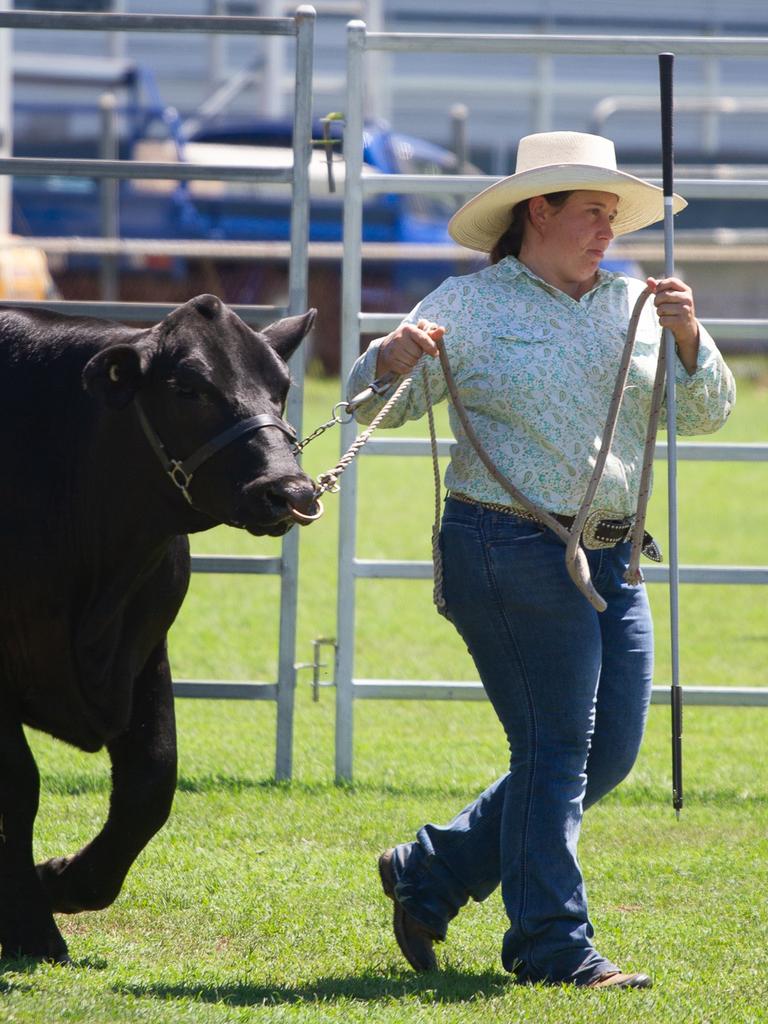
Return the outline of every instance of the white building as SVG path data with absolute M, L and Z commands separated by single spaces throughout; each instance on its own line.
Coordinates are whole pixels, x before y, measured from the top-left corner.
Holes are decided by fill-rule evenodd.
M 654 57 L 546 57 L 427 54 L 379 54 L 368 57 L 367 112 L 372 117 L 384 117 L 398 129 L 445 145 L 451 142 L 451 108 L 460 103 L 468 108 L 468 138 L 472 158 L 491 173 L 509 170 L 518 138 L 529 131 L 564 128 L 601 131 L 615 138 L 623 162 L 644 162 L 658 149 L 657 72 Z M 397 0 L 316 0 L 315 112 L 319 115 L 344 108 L 346 25 L 352 17 L 365 20 L 369 28 L 400 32 L 610 34 L 635 35 L 768 35 L 768 9 L 763 0 L 686 0 L 673 6 L 664 0 L 613 0 L 609 5 L 602 0 L 516 0 Z M 234 101 L 234 110 L 272 117 L 290 113 L 293 70 L 290 39 L 184 35 L 173 45 L 162 35 L 16 31 L 12 42 L 19 66 L 30 67 L 30 54 L 38 54 L 44 66 L 83 69 L 98 56 L 126 57 L 146 64 L 155 74 L 163 101 L 192 114 L 216 88 L 242 71 L 251 70 L 253 86 Z M 768 163 L 767 104 L 768 62 L 763 59 L 721 59 L 679 58 L 676 63 L 677 147 L 679 160 L 747 160 Z M 298 5 L 275 0 L 16 0 L 17 8 L 104 10 L 182 14 L 207 13 L 270 16 L 292 13 Z M 706 105 L 725 98 L 733 100 L 731 113 L 707 112 Z M 643 112 L 627 108 L 643 97 L 650 107 Z M 31 87 L 18 83 L 16 97 L 29 96 Z M 685 112 L 686 100 L 696 100 L 698 111 Z M 65 99 L 66 91 L 58 87 L 57 98 Z

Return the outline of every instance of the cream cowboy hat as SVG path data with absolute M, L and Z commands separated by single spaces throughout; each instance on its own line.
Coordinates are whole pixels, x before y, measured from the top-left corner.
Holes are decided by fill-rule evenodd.
M 450 220 L 448 230 L 453 240 L 466 247 L 488 253 L 511 223 L 512 208 L 521 201 L 535 196 L 566 190 L 589 190 L 611 192 L 619 197 L 618 212 L 612 227 L 616 235 L 624 234 L 663 220 L 663 190 L 633 175 L 617 170 L 614 142 L 601 136 L 572 132 L 548 132 L 526 136 L 519 141 L 515 174 L 500 180 L 467 202 Z M 676 214 L 687 206 L 687 201 L 674 194 L 673 209 Z

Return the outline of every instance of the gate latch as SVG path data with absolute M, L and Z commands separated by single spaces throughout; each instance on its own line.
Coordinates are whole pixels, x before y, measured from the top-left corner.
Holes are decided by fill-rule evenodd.
M 335 638 L 319 637 L 312 641 L 312 662 L 297 663 L 294 667 L 298 670 L 312 668 L 312 681 L 313 701 L 318 703 L 320 694 L 320 687 L 335 686 L 335 668 L 336 664 L 337 642 Z M 333 653 L 332 678 L 327 681 L 320 681 L 320 670 L 329 667 L 327 663 L 320 661 L 322 646 L 333 647 Z

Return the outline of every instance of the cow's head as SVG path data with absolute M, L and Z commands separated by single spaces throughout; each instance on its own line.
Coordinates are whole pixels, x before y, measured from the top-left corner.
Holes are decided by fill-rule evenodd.
M 162 483 L 172 501 L 186 503 L 212 520 L 242 527 L 254 534 L 283 535 L 295 521 L 306 522 L 317 514 L 316 488 L 296 462 L 290 428 L 282 418 L 290 381 L 286 362 L 312 326 L 316 310 L 281 320 L 256 333 L 215 296 L 202 295 L 177 308 L 153 329 L 139 333 L 133 342 L 107 347 L 90 360 L 84 370 L 84 386 L 107 407 L 135 417 L 143 426 L 147 449 L 153 447 L 167 474 Z M 180 464 L 182 468 L 169 468 L 168 462 Z

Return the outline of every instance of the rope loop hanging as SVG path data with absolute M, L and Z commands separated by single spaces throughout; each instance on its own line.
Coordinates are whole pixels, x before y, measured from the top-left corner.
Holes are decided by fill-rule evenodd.
M 566 568 L 576 586 L 597 611 L 603 612 L 608 605 L 592 584 L 589 565 L 582 543 L 582 534 L 607 462 L 624 396 L 638 325 L 644 304 L 652 293 L 650 288 L 645 288 L 636 301 L 630 319 L 598 453 L 586 492 L 571 526 L 567 527 L 550 513 L 529 500 L 494 463 L 476 433 L 458 391 L 443 341 L 436 341 L 439 358 L 451 401 L 467 438 L 490 475 L 503 487 L 519 506 L 556 534 L 566 547 Z M 665 348 L 662 344 L 659 352 L 645 441 L 636 515 L 632 527 L 630 560 L 623 579 L 631 585 L 638 585 L 643 579 L 639 563 L 645 535 L 645 526 L 657 432 L 663 401 L 666 372 Z M 441 514 L 441 482 L 431 392 L 423 356 L 420 364 L 429 428 L 435 488 L 435 515 L 432 532 L 432 548 L 434 571 L 434 601 L 439 613 L 445 614 L 442 563 L 439 541 Z M 340 477 L 410 387 L 413 377 L 401 378 L 394 392 L 367 428 L 354 441 L 332 469 L 317 476 L 318 494 L 338 491 Z M 349 403 L 339 403 L 334 409 L 334 417 L 299 444 L 299 450 L 330 426 L 341 421 L 337 410 L 343 407 L 349 413 L 375 394 L 379 394 L 396 378 L 390 374 L 390 379 L 378 381 L 368 389 L 370 394 L 361 395 Z
M 592 584 L 588 561 L 581 543 L 582 532 L 605 468 L 622 403 L 639 321 L 644 304 L 652 293 L 650 288 L 645 288 L 636 301 L 630 319 L 620 362 L 601 440 L 600 450 L 583 500 L 570 528 L 566 527 L 551 514 L 531 501 L 497 468 L 484 448 L 471 423 L 458 391 L 443 342 L 437 341 L 439 357 L 451 400 L 468 439 L 491 476 L 507 491 L 517 504 L 554 532 L 566 546 L 566 568 L 576 586 L 597 611 L 603 612 L 608 605 Z M 644 449 L 638 506 L 632 533 L 632 549 L 624 580 L 635 585 L 643 581 L 639 566 L 650 487 L 650 478 L 665 381 L 665 362 L 662 348 L 660 352 Z

